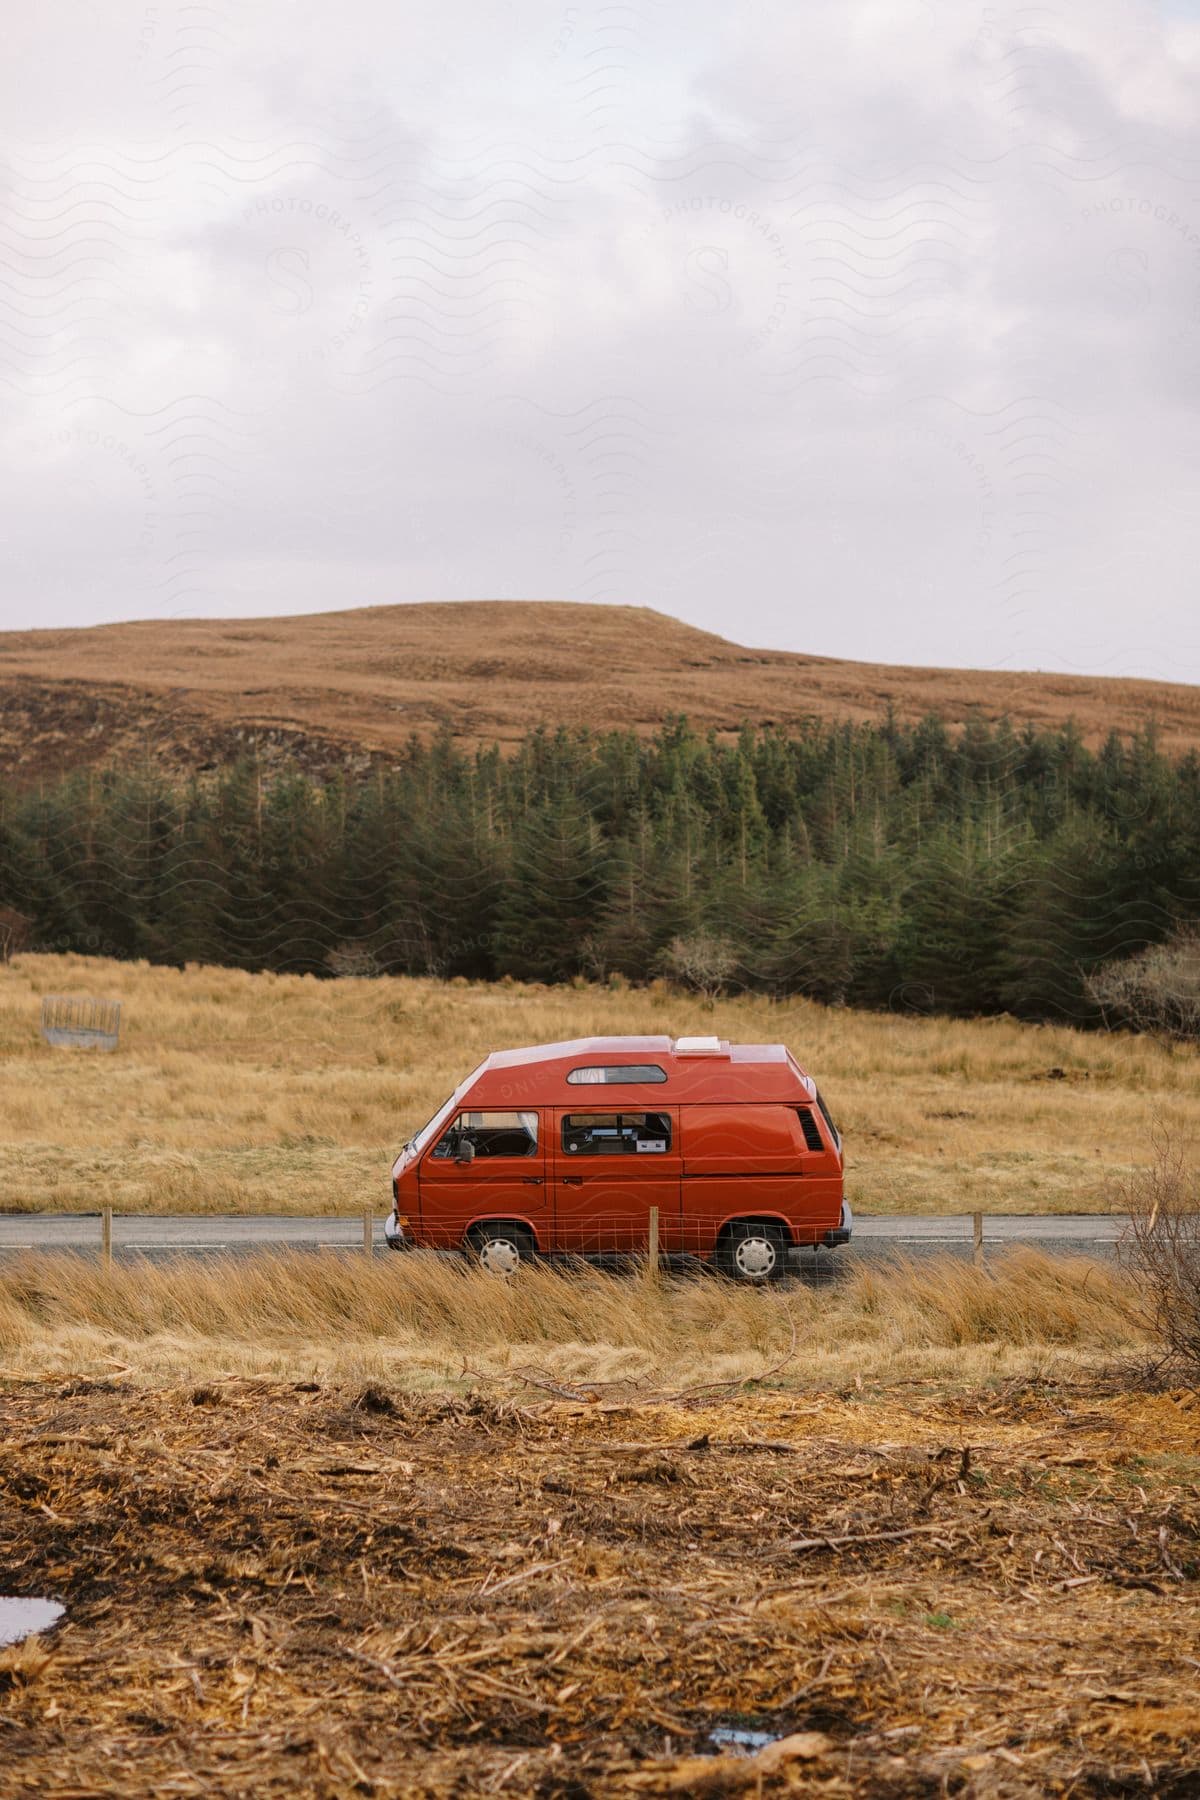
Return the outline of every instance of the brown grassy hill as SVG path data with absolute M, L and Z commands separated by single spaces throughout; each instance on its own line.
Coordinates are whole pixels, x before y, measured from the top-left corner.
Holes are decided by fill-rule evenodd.
M 309 768 L 388 755 L 414 733 L 426 736 L 445 723 L 465 743 L 513 742 L 537 722 L 652 732 L 668 714 L 686 712 L 696 727 L 732 731 L 744 722 L 791 724 L 807 716 L 859 720 L 878 718 L 889 701 L 904 720 L 936 712 L 956 726 L 972 712 L 1052 725 L 1073 716 L 1092 743 L 1114 728 L 1126 733 L 1154 716 L 1165 747 L 1176 750 L 1200 744 L 1200 687 L 1132 680 L 885 666 L 746 648 L 648 609 L 552 602 L 491 601 L 398 605 L 292 617 L 245 620 L 150 621 L 81 629 L 0 633 L 0 769 L 21 781 L 143 754 L 180 771 L 218 763 L 254 745 L 271 762 L 293 757 Z

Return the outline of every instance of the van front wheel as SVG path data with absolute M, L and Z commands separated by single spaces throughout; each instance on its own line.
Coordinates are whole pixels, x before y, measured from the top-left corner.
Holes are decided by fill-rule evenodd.
M 718 1247 L 716 1259 L 721 1270 L 733 1279 L 752 1284 L 760 1284 L 779 1278 L 784 1272 L 787 1246 L 784 1231 L 776 1225 L 742 1220 L 729 1227 Z
M 531 1235 L 520 1227 L 501 1224 L 489 1224 L 475 1227 L 470 1234 L 467 1245 L 469 1252 L 481 1268 L 492 1274 L 512 1275 L 523 1265 L 533 1261 L 534 1247 Z

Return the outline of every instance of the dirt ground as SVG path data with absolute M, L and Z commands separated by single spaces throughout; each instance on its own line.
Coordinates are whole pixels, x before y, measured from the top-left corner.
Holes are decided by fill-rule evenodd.
M 0 1788 L 6 1796 L 505 1795 L 567 1800 L 624 1795 L 1194 1795 L 1200 1792 L 1200 1397 L 1186 1391 L 1130 1396 L 1102 1383 L 1025 1383 L 955 1392 L 916 1383 L 816 1393 L 746 1389 L 649 1396 L 612 1385 L 572 1390 L 533 1371 L 460 1395 L 416 1396 L 370 1388 L 223 1380 L 197 1387 L 11 1380 L 0 1396 L 0 1547 L 7 1591 L 63 1600 L 66 1620 L 46 1637 L 0 1652 Z M 735 1751 L 710 1735 L 724 1727 L 784 1741 Z

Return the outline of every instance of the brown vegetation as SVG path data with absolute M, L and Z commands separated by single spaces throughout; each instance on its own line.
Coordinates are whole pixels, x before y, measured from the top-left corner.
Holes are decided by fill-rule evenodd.
M 298 1369 L 288 1381 L 208 1380 L 148 1391 L 119 1379 L 11 1382 L 0 1398 L 0 1523 L 9 1586 L 62 1599 L 67 1618 L 52 1634 L 0 1654 L 0 1756 L 21 1795 L 372 1796 L 390 1800 L 497 1794 L 553 1800 L 649 1795 L 971 1796 L 971 1800 L 1193 1792 L 1200 1740 L 1195 1677 L 1200 1412 L 1189 1394 L 1123 1399 L 1090 1384 L 1022 1383 L 947 1393 L 840 1383 L 837 1390 L 555 1399 L 532 1388 L 409 1397 L 378 1385 L 324 1386 Z M 781 1743 L 745 1756 L 712 1735 L 723 1728 L 759 1731 Z
M 1176 752 L 1200 744 L 1200 688 L 1112 678 L 891 667 L 743 647 L 648 609 L 548 602 L 494 601 L 376 607 L 289 618 L 143 622 L 70 630 L 0 633 L 0 768 L 23 780 L 143 754 L 182 774 L 254 750 L 267 764 L 297 762 L 312 769 L 394 753 L 413 732 L 424 738 L 445 726 L 466 743 L 514 742 L 536 723 L 652 731 L 670 714 L 686 712 L 697 728 L 734 732 L 745 722 L 791 725 L 807 717 L 877 721 L 890 704 L 904 721 L 935 712 L 959 726 L 974 712 L 1055 727 L 1073 716 L 1089 743 L 1158 720 L 1163 747 Z
M 25 950 L 31 941 L 32 933 L 32 920 L 12 907 L 0 906 L 0 963 L 9 964 L 13 956 Z
M 61 1600 L 66 1619 L 46 1636 L 0 1652 L 0 1752 L 29 1796 L 378 1796 L 384 1800 L 503 1794 L 534 1800 L 819 1793 L 841 1800 L 951 1792 L 978 1800 L 1150 1789 L 1182 1798 L 1200 1746 L 1191 1670 L 1200 1561 L 1200 1408 L 1191 1392 L 1123 1396 L 1104 1384 L 1103 1359 L 1140 1349 L 1140 1298 L 1113 1267 L 1017 1252 L 982 1270 L 952 1261 L 853 1272 L 827 1286 L 748 1291 L 721 1281 L 529 1269 L 509 1283 L 434 1257 L 286 1256 L 104 1270 L 90 1260 L 35 1256 L 0 1265 L 0 1534 L 8 1588 Z M 726 1731 L 762 1734 L 745 1754 Z
M 1143 1032 L 1168 1045 L 1200 1042 L 1200 929 L 1187 927 L 1177 929 L 1167 940 L 1101 966 L 1084 980 L 1085 991 L 1100 1009 L 1109 1025 Z
M 748 1289 L 710 1275 L 660 1279 L 581 1268 L 533 1267 L 511 1282 L 437 1255 L 269 1253 L 252 1257 L 101 1267 L 93 1258 L 35 1254 L 0 1263 L 0 1342 L 6 1370 L 95 1374 L 116 1366 L 153 1379 L 222 1371 L 275 1375 L 298 1370 L 438 1387 L 465 1376 L 523 1382 L 522 1368 L 595 1399 L 591 1383 L 637 1389 L 782 1380 L 793 1385 L 858 1376 L 952 1375 L 958 1382 L 1028 1371 L 1054 1358 L 1061 1371 L 1106 1351 L 1141 1347 L 1145 1309 L 1113 1266 L 1020 1250 L 996 1257 L 986 1271 L 953 1259 L 862 1265 L 811 1284 Z
M 207 968 L 171 969 L 87 958 L 24 955 L 0 971 L 0 1064 L 3 1068 L 5 1123 L 0 1153 L 0 1194 L 7 1209 L 187 1211 L 356 1212 L 387 1201 L 387 1171 L 395 1151 L 491 1048 L 602 1033 L 719 1033 L 739 1041 L 785 1041 L 818 1076 L 847 1139 L 849 1192 L 856 1207 L 877 1212 L 1109 1210 L 1113 1178 L 1147 1156 L 1156 1121 L 1182 1138 L 1200 1134 L 1200 1091 L 1193 1049 L 1170 1053 L 1150 1040 L 1031 1026 L 1006 1018 L 966 1021 L 871 1013 L 744 996 L 707 1003 L 661 984 L 645 990 L 580 985 L 555 988 L 394 978 L 326 981 Z M 49 1048 L 38 1031 L 41 996 L 91 993 L 123 1001 L 121 1048 L 109 1055 Z
M 1123 1256 L 1146 1297 L 1146 1314 L 1157 1355 L 1157 1374 L 1169 1369 L 1194 1382 L 1200 1379 L 1200 1168 L 1192 1151 L 1159 1129 L 1153 1137 L 1153 1159 L 1120 1182 L 1117 1195 L 1130 1220 Z

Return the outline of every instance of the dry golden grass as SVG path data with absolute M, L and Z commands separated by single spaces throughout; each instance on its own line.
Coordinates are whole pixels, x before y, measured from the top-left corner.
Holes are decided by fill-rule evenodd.
M 878 721 L 890 704 L 903 721 L 936 712 L 956 727 L 976 712 L 1054 728 L 1073 716 L 1093 745 L 1113 729 L 1132 733 L 1154 716 L 1164 749 L 1179 753 L 1200 743 L 1200 689 L 1181 684 L 1052 674 L 891 667 L 740 646 L 647 608 L 505 600 L 404 605 L 287 618 L 147 621 L 73 630 L 0 633 L 0 762 L 20 779 L 147 753 L 187 773 L 200 761 L 244 754 L 246 729 L 260 738 L 262 755 L 336 761 L 364 750 L 392 753 L 414 732 L 426 736 L 447 725 L 467 743 L 514 743 L 535 723 L 651 731 L 682 710 L 698 729 L 734 733 L 746 722 L 792 725 L 806 718 Z
M 379 1380 L 392 1385 L 439 1388 L 480 1379 L 538 1386 L 679 1389 L 700 1384 L 762 1382 L 786 1388 L 859 1380 L 935 1378 L 972 1383 L 1053 1366 L 1060 1371 L 1140 1344 L 1144 1325 L 1137 1297 L 1112 1267 L 1019 1249 L 981 1271 L 953 1258 L 856 1270 L 821 1285 L 748 1290 L 713 1277 L 654 1280 L 587 1269 L 532 1268 L 510 1282 L 432 1255 L 317 1258 L 303 1253 L 101 1269 L 94 1260 L 71 1256 L 29 1256 L 0 1265 L 0 1356 L 6 1373 L 102 1375 L 115 1367 L 153 1381 L 221 1374 Z
M 186 1211 L 356 1212 L 387 1199 L 387 1170 L 395 1150 L 490 1048 L 601 1033 L 718 1031 L 735 1040 L 785 1041 L 821 1081 L 847 1138 L 848 1191 L 857 1209 L 876 1212 L 1103 1211 L 1114 1176 L 1145 1155 L 1156 1122 L 1184 1141 L 1200 1131 L 1200 1085 L 1194 1052 L 1168 1053 L 1147 1040 L 1030 1026 L 1008 1019 L 957 1022 L 743 998 L 713 1009 L 664 987 L 627 991 L 399 979 L 330 981 L 202 968 L 179 971 L 79 957 L 25 956 L 0 971 L 0 1051 L 5 1089 L 0 1191 L 7 1209 Z M 119 997 L 125 1006 L 121 1048 L 112 1055 L 49 1048 L 38 1033 L 40 997 L 61 992 Z

